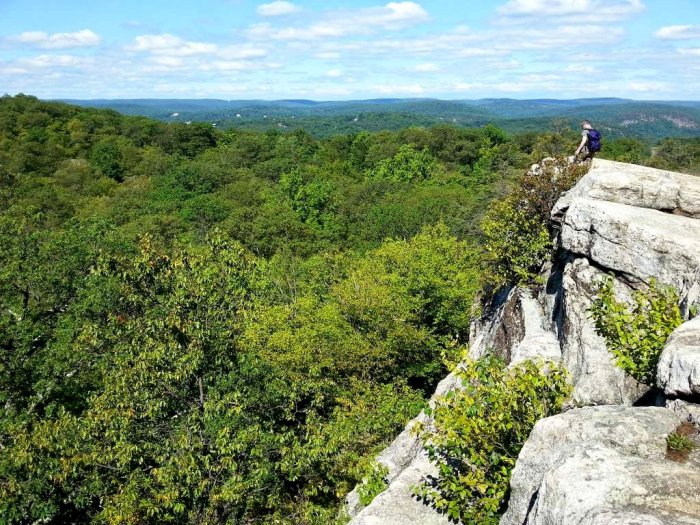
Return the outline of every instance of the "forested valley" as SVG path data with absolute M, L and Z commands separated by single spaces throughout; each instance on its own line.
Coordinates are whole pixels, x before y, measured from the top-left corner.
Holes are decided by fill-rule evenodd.
M 481 224 L 485 214 L 493 216 L 527 167 L 544 157 L 572 154 L 581 136 L 569 129 L 510 134 L 492 125 L 475 128 L 440 126 L 314 138 L 308 131 L 218 131 L 208 124 L 169 124 L 104 110 L 81 108 L 22 95 L 0 97 L 0 468 L 0 523 L 336 523 L 344 496 L 373 468 L 372 459 L 422 408 L 437 383 L 466 350 L 471 316 L 477 315 L 480 290 L 496 286 Z M 674 138 L 653 144 L 622 138 L 605 142 L 601 157 L 694 173 L 700 172 L 700 138 Z

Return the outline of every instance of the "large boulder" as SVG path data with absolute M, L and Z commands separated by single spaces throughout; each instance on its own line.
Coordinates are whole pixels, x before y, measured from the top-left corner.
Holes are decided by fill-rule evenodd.
M 564 218 L 561 233 L 561 247 L 575 254 L 586 257 L 594 264 L 605 269 L 621 273 L 632 279 L 648 282 L 653 279 L 681 290 L 686 290 L 695 285 L 700 265 L 700 223 L 695 219 L 627 205 L 583 198 L 573 200 Z
M 531 289 L 519 289 L 520 314 L 522 322 L 523 336 L 521 340 L 510 348 L 510 365 L 533 359 L 540 359 L 557 362 L 561 359 L 561 348 L 555 333 L 550 328 L 541 304 L 534 298 Z
M 562 281 L 558 288 L 560 295 L 560 308 L 555 314 L 560 318 L 555 320 L 560 327 L 560 336 L 562 347 L 562 363 L 569 373 L 574 389 L 572 398 L 575 405 L 632 404 L 646 393 L 647 388 L 640 384 L 616 365 L 613 357 L 608 350 L 604 338 L 597 333 L 590 315 L 589 309 L 596 295 L 596 286 L 605 278 L 605 273 L 591 265 L 586 258 L 575 258 L 567 262 L 564 268 Z M 621 299 L 629 299 L 631 290 L 621 282 L 614 282 L 616 293 Z
M 667 395 L 682 396 L 700 395 L 700 316 L 686 322 L 675 330 L 668 339 L 663 351 L 658 365 L 657 376 L 657 382 Z
M 496 295 L 490 304 L 484 308 L 485 312 L 484 316 L 472 322 L 470 329 L 470 338 L 469 357 L 478 358 L 489 352 L 495 352 L 505 359 L 509 361 L 512 348 L 523 340 L 525 335 L 520 308 L 520 295 L 517 287 L 508 287 Z
M 679 289 L 682 310 L 686 319 L 700 300 L 700 178 L 625 164 L 594 160 L 590 172 L 556 204 L 551 216 L 560 223 L 556 258 L 542 269 L 543 286 L 505 288 L 484 310 L 484 316 L 472 324 L 469 356 L 476 359 L 491 351 L 512 364 L 534 358 L 558 360 L 568 369 L 574 390 L 571 406 L 608 405 L 573 410 L 538 423 L 520 455 L 512 480 L 512 497 L 502 524 L 615 524 L 638 525 L 700 523 L 699 452 L 685 465 L 665 460 L 665 437 L 683 420 L 697 420 L 700 407 L 681 399 L 668 399 L 668 408 L 631 408 L 648 390 L 616 366 L 603 338 L 596 333 L 589 312 L 599 282 L 608 274 L 614 274 L 614 287 L 618 299 L 630 302 L 632 292 L 654 279 Z M 355 525 L 445 523 L 445 518 L 412 497 L 412 487 L 435 473 L 423 450 L 421 441 L 411 430 L 416 421 L 429 429 L 433 421 L 422 413 L 377 459 L 389 469 L 390 486 L 363 511 L 356 490 L 349 495 L 347 507 Z M 675 334 L 658 374 L 671 395 L 696 395 L 696 357 L 689 349 L 698 343 Z M 453 373 L 440 386 L 436 396 L 461 385 Z
M 346 511 L 353 518 L 351 525 L 376 523 L 387 524 L 420 524 L 447 523 L 447 519 L 430 507 L 412 497 L 412 488 L 423 480 L 435 474 L 435 468 L 428 460 L 423 450 L 423 442 L 413 429 L 417 423 L 428 430 L 433 422 L 431 417 L 423 413 L 408 423 L 403 431 L 375 460 L 389 469 L 387 479 L 390 483 L 389 488 L 363 509 L 359 500 L 358 487 L 346 497 Z M 557 361 L 561 358 L 560 345 L 554 333 L 549 328 L 540 304 L 528 289 L 512 289 L 505 291 L 497 297 L 491 307 L 490 315 L 481 320 L 480 328 L 470 348 L 470 357 L 477 358 L 488 352 L 495 352 L 512 364 L 535 358 Z M 460 387 L 460 381 L 456 373 L 450 373 L 438 386 L 429 404 L 434 404 L 436 398 Z
M 500 521 L 501 525 L 599 524 L 687 524 L 700 522 L 700 454 L 694 453 L 686 463 L 679 463 L 666 459 L 666 438 L 683 421 L 680 416 L 664 408 L 642 407 L 601 406 L 576 409 L 539 421 L 521 451 L 511 478 L 511 495 L 507 511 Z
M 635 165 L 599 159 L 593 159 L 589 173 L 557 203 L 552 212 L 555 217 L 563 215 L 574 199 L 586 198 L 619 203 L 641 208 L 647 208 L 700 218 L 700 177 Z
M 665 407 L 680 415 L 685 421 L 700 425 L 700 405 L 680 399 L 666 399 Z

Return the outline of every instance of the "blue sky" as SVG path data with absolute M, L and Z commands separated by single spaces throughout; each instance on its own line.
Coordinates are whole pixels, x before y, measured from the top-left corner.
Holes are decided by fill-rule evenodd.
M 150 0 L 0 0 L 0 94 L 21 92 L 45 98 L 183 98 L 266 99 L 299 98 L 338 100 L 383 97 L 433 97 L 447 99 L 617 96 L 639 99 L 700 99 L 700 0 L 544 0 L 346 1 Z

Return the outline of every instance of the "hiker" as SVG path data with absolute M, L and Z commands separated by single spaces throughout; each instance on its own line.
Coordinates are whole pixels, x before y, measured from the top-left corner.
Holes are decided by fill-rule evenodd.
M 584 161 L 592 159 L 596 153 L 601 149 L 601 141 L 600 143 L 601 135 L 597 130 L 593 129 L 589 121 L 585 120 L 582 123 L 582 140 L 574 155 L 574 159 Z

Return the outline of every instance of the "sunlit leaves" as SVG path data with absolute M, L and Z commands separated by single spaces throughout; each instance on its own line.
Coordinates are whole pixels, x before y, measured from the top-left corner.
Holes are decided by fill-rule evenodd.
M 417 493 L 453 519 L 468 525 L 497 524 L 505 505 L 511 473 L 518 455 L 534 424 L 540 419 L 558 412 L 571 390 L 564 370 L 551 363 L 535 363 L 530 361 L 508 368 L 502 359 L 489 356 L 475 361 L 468 361 L 457 370 L 462 382 L 462 388 L 438 399 L 434 408 L 435 430 L 426 434 L 428 455 L 440 470 L 438 478 L 417 488 Z
M 641 383 L 651 386 L 655 385 L 658 362 L 665 343 L 671 332 L 682 323 L 677 292 L 672 288 L 660 286 L 655 281 L 651 281 L 648 288 L 635 291 L 631 305 L 617 299 L 613 277 L 607 277 L 598 287 L 596 298 L 591 305 L 590 312 L 597 332 L 604 337 L 611 353 L 615 356 L 617 365 Z

